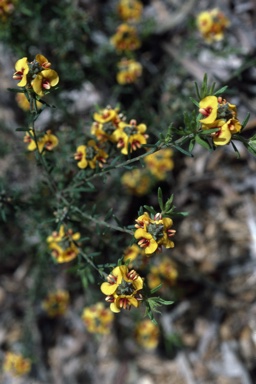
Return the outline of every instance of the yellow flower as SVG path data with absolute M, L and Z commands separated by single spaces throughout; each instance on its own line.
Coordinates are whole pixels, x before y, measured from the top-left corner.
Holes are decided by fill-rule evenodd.
M 117 82 L 121 85 L 134 83 L 141 75 L 142 73 L 142 67 L 140 63 L 132 59 L 129 60 L 125 58 L 118 63 L 118 67 L 119 71 L 117 75 Z
M 107 278 L 107 282 L 102 283 L 101 287 L 101 291 L 107 296 L 106 301 L 111 303 L 110 308 L 111 311 L 117 313 L 121 311 L 121 309 L 126 309 L 130 310 L 131 306 L 138 307 L 139 303 L 142 299 L 142 295 L 138 292 L 143 288 L 143 281 L 141 277 L 133 270 L 129 271 L 128 267 L 126 265 L 122 265 L 115 268 Z
M 38 151 L 41 153 L 43 151 L 45 143 L 45 141 L 43 137 L 41 137 L 37 140 L 37 144 L 36 146 L 36 142 L 33 137 L 34 137 L 33 131 L 29 131 L 28 133 L 27 131 L 23 139 L 24 143 L 28 144 L 27 148 L 29 151 L 33 151 L 37 149 L 38 147 Z
M 37 146 L 35 141 L 33 137 L 34 136 L 33 131 L 27 132 L 26 133 L 24 137 L 23 141 L 28 144 L 27 150 L 32 151 L 33 151 L 37 149 L 38 144 L 38 149 L 40 153 L 45 149 L 49 151 L 53 150 L 58 144 L 58 138 L 54 135 L 52 134 L 50 130 L 48 130 L 45 135 L 37 140 Z
M 176 280 L 178 276 L 178 272 L 176 267 L 173 263 L 168 257 L 164 257 L 162 261 L 156 265 L 155 265 L 150 268 L 150 272 L 147 277 L 148 285 L 150 289 L 156 288 L 158 286 L 162 283 L 169 286 L 173 286 L 176 282 Z
M 2 22 L 5 22 L 8 17 L 14 10 L 14 1 L 6 0 L 1 0 L 0 5 L 0 18 Z
M 125 249 L 124 254 L 124 260 L 125 262 L 129 260 L 130 262 L 134 260 L 140 255 L 142 254 L 140 247 L 139 247 L 135 244 L 133 244 Z
M 19 107 L 23 110 L 26 111 L 30 110 L 30 104 L 27 98 L 24 93 L 17 93 L 16 97 L 15 98 Z M 41 103 L 38 101 L 36 101 L 37 108 L 40 109 L 42 107 L 42 103 Z
M 135 334 L 135 338 L 138 344 L 142 347 L 146 349 L 152 349 L 156 348 L 159 342 L 159 333 L 160 335 L 159 327 L 152 322 L 151 320 L 147 319 L 141 321 L 136 325 Z
M 144 162 L 145 162 L 147 167 L 150 171 L 156 178 L 160 180 L 164 180 L 167 172 L 173 169 L 174 165 L 174 163 L 172 159 L 173 151 L 170 149 L 163 149 L 149 155 L 144 158 Z
M 47 130 L 46 133 L 43 138 L 44 140 L 44 148 L 49 151 L 53 150 L 57 145 L 58 145 L 59 141 L 57 137 L 51 133 L 51 130 Z
M 149 174 L 147 171 L 139 169 L 135 169 L 131 171 L 129 171 L 124 173 L 121 179 L 122 184 L 127 188 L 130 193 L 136 195 L 140 196 L 144 195 L 149 192 L 152 182 L 151 184 L 151 179 Z
M 119 123 L 118 128 L 114 131 L 113 135 L 114 139 L 117 143 L 117 148 L 120 148 L 122 154 L 127 155 L 130 147 L 130 152 L 134 151 L 140 148 L 142 145 L 147 143 L 148 134 L 145 134 L 147 127 L 145 124 L 139 124 L 138 126 L 136 120 L 132 119 L 129 124 L 122 122 Z
M 208 96 L 199 102 L 199 113 L 200 113 L 205 117 L 199 121 L 206 125 L 213 123 L 216 119 L 217 118 L 218 104 L 218 100 L 216 96 Z
M 56 71 L 55 71 L 51 69 L 45 69 L 38 73 L 35 78 L 31 81 L 31 85 L 35 93 L 39 95 L 40 96 L 44 96 L 45 92 L 49 90 L 50 88 L 55 86 L 57 85 L 59 81 L 59 77 Z
M 46 57 L 40 54 L 37 54 L 35 58 L 35 60 L 39 63 L 42 68 L 47 69 L 51 66 L 51 64 Z
M 20 80 L 18 84 L 16 84 L 20 87 L 22 87 L 26 86 L 27 82 L 27 75 L 29 71 L 29 69 L 27 57 L 23 57 L 23 58 L 18 60 L 15 65 L 15 69 L 16 71 L 13 76 L 13 79 L 18 80 Z
M 62 290 L 58 290 L 55 292 L 49 293 L 47 297 L 43 300 L 42 304 L 42 308 L 46 311 L 49 317 L 55 317 L 62 316 L 67 310 L 69 303 L 69 293 L 66 291 Z
M 136 21 L 140 20 L 141 18 L 142 13 L 143 9 L 143 4 L 138 0 L 120 0 L 117 7 L 118 13 L 120 18 L 125 21 L 131 20 Z
M 199 14 L 197 18 L 197 24 L 199 31 L 202 35 L 206 42 L 210 43 L 214 41 L 218 41 L 223 39 L 224 35 L 224 30 L 230 25 L 230 21 L 225 16 L 218 8 L 216 8 L 209 11 L 204 11 Z
M 174 243 L 169 239 L 174 235 L 176 231 L 171 229 L 173 223 L 170 218 L 162 218 L 160 214 L 157 214 L 154 219 L 151 219 L 147 213 L 144 213 L 144 215 L 140 216 L 136 221 L 135 227 L 138 228 L 134 233 L 134 237 L 138 240 L 138 245 L 145 249 L 145 254 L 150 255 L 161 249 L 162 245 L 166 248 L 174 248 Z
M 31 360 L 27 358 L 24 358 L 22 355 L 10 352 L 5 353 L 5 358 L 3 364 L 3 370 L 10 373 L 14 376 L 21 376 L 26 374 L 30 372 L 31 368 Z
M 88 167 L 88 165 L 91 169 L 95 169 L 97 163 L 101 168 L 105 164 L 108 154 L 97 146 L 95 141 L 93 140 L 89 140 L 86 147 L 85 145 L 78 146 L 75 154 L 74 157 L 78 162 L 77 164 L 79 168 L 83 169 Z
M 229 119 L 226 123 L 225 120 L 217 120 L 214 125 L 210 128 L 219 128 L 219 131 L 216 132 L 212 134 L 213 141 L 216 146 L 220 146 L 228 144 L 231 140 L 233 134 L 238 133 L 241 131 L 242 127 L 241 123 L 236 119 Z
M 116 33 L 111 37 L 110 41 L 117 51 L 131 51 L 135 50 L 139 48 L 141 44 L 138 38 L 136 28 L 125 23 L 120 25 L 117 29 Z
M 114 122 L 112 123 L 117 124 L 120 120 L 119 116 L 118 115 L 118 109 L 114 109 L 109 106 L 105 108 L 99 111 L 100 112 L 95 112 L 93 115 L 94 120 L 99 123 L 104 124 L 110 122 Z
M 209 11 L 202 11 L 197 17 L 197 24 L 198 28 L 202 35 L 207 35 L 211 29 L 213 24 L 213 20 L 211 15 Z
M 139 240 L 137 244 L 145 250 L 145 254 L 148 255 L 153 254 L 158 248 L 158 244 L 156 240 L 154 239 L 153 235 L 149 233 L 141 228 L 139 229 L 137 229 L 134 234 L 134 237 Z
M 72 229 L 67 229 L 65 232 L 64 225 L 61 225 L 59 232 L 55 231 L 51 234 L 53 235 L 47 237 L 48 246 L 54 259 L 59 263 L 63 263 L 68 262 L 74 259 L 79 253 L 79 248 L 74 243 L 80 239 L 80 232 L 73 233 Z
M 102 283 L 101 287 L 101 291 L 106 295 L 111 295 L 116 291 L 118 287 L 121 283 L 123 277 L 122 273 L 122 269 L 120 267 L 116 267 L 111 273 L 107 278 L 107 282 Z
M 109 334 L 113 320 L 114 317 L 112 312 L 108 309 L 104 307 L 105 306 L 101 303 L 96 303 L 96 304 L 89 307 L 84 308 L 83 312 L 81 317 L 88 331 L 88 332 L 92 333 L 103 334 Z

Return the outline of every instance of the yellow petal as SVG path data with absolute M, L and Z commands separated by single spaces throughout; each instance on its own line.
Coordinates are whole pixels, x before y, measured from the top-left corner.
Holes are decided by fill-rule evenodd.
M 108 296 L 114 294 L 114 293 L 116 290 L 118 286 L 117 284 L 110 284 L 107 282 L 103 282 L 105 283 L 102 283 L 100 288 L 103 294 L 107 295 Z

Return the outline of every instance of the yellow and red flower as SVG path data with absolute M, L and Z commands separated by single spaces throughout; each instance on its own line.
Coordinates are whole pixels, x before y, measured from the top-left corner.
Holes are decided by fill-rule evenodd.
M 121 181 L 124 186 L 128 191 L 130 193 L 138 196 L 142 196 L 148 193 L 151 187 L 152 183 L 151 177 L 148 171 L 144 169 L 134 169 L 131 171 L 125 172 L 122 176 Z
M 48 246 L 54 259 L 59 263 L 63 263 L 68 262 L 76 258 L 79 252 L 79 248 L 77 247 L 76 243 L 80 238 L 80 232 L 73 233 L 72 229 L 65 230 L 64 225 L 61 225 L 59 232 L 55 231 L 50 235 L 47 239 Z
M 45 69 L 38 73 L 35 78 L 31 81 L 31 85 L 33 89 L 36 94 L 42 97 L 45 93 L 51 89 L 51 87 L 55 87 L 59 82 L 59 77 L 56 71 L 55 71 L 51 69 Z
M 161 251 L 162 245 L 166 248 L 173 248 L 174 244 L 171 238 L 175 233 L 176 231 L 171 228 L 173 224 L 172 220 L 169 218 L 164 218 L 159 214 L 155 215 L 154 219 L 150 218 L 149 214 L 146 212 L 136 219 L 135 227 L 137 228 L 133 236 L 138 240 L 138 245 L 145 250 L 145 255 L 151 255 L 157 251 Z
M 152 322 L 151 320 L 147 319 L 141 321 L 136 325 L 135 332 L 135 339 L 138 344 L 143 348 L 151 350 L 152 349 L 156 348 L 159 342 L 159 338 L 160 332 L 159 327 Z
M 115 34 L 111 37 L 110 41 L 117 51 L 132 51 L 136 50 L 140 48 L 141 44 L 140 40 L 139 40 L 136 28 L 128 24 L 124 23 L 120 25 L 119 26 Z
M 63 290 L 56 290 L 58 291 L 49 293 L 42 303 L 42 307 L 49 317 L 56 317 L 61 316 L 65 314 L 68 308 L 69 302 L 69 294 L 67 291 Z
M 8 18 L 13 12 L 15 8 L 14 5 L 15 1 L 7 0 L 1 0 L 0 5 L 0 18 L 1 22 L 5 22 Z
M 117 148 L 121 149 L 121 154 L 127 155 L 130 148 L 130 153 L 140 148 L 142 145 L 147 143 L 148 135 L 145 133 L 148 127 L 144 124 L 139 124 L 138 126 L 136 120 L 132 119 L 129 124 L 124 122 L 120 122 L 117 129 L 114 131 L 113 135 L 114 139 L 117 144 Z
M 218 128 L 218 131 L 212 133 L 213 142 L 216 146 L 220 146 L 228 144 L 232 140 L 232 135 L 240 132 L 242 128 L 242 124 L 240 122 L 237 118 L 237 114 L 236 105 L 228 103 L 226 100 L 221 97 L 212 96 L 208 96 L 199 102 L 199 112 L 205 117 L 199 121 L 202 123 L 202 129 L 207 130 L 211 129 Z
M 164 180 L 168 171 L 172 170 L 174 166 L 174 163 L 172 159 L 173 151 L 170 149 L 166 148 L 158 151 L 145 157 L 144 161 L 148 170 L 152 173 L 153 176 L 159 180 Z
M 143 4 L 138 0 L 119 0 L 119 2 L 117 8 L 118 13 L 120 18 L 125 21 L 129 21 L 130 20 L 135 21 L 139 21 L 141 18 L 143 10 Z
M 4 372 L 8 372 L 14 376 L 22 376 L 30 372 L 31 368 L 31 360 L 27 358 L 24 357 L 20 354 L 9 352 L 5 353 L 5 358 L 3 364 L 3 368 Z
M 19 80 L 19 83 L 17 84 L 19 87 L 23 87 L 26 86 L 27 82 L 27 76 L 29 72 L 29 67 L 27 57 L 23 57 L 23 58 L 18 60 L 15 65 L 15 71 L 16 71 L 13 75 L 13 79 L 18 80 Z
M 202 12 L 198 15 L 197 20 L 197 24 L 199 31 L 208 44 L 214 41 L 218 41 L 223 39 L 225 30 L 230 24 L 229 19 L 217 8 L 211 10 Z
M 95 303 L 97 304 L 84 308 L 84 309 L 81 317 L 85 325 L 87 330 L 91 333 L 104 334 L 109 334 L 110 332 L 114 317 L 112 312 L 110 309 L 103 307 L 105 306 L 101 303 Z
M 143 279 L 139 276 L 135 270 L 129 270 L 126 265 L 122 265 L 115 268 L 107 278 L 107 282 L 102 283 L 101 287 L 101 291 L 107 296 L 106 301 L 110 303 L 110 310 L 115 313 L 121 312 L 121 309 L 130 309 L 132 305 L 137 308 L 139 305 L 139 303 L 143 298 L 140 292 L 143 287 Z
M 101 167 L 106 163 L 106 159 L 108 158 L 108 154 L 103 150 L 97 146 L 96 142 L 93 140 L 89 140 L 87 144 L 88 145 L 82 145 L 78 146 L 75 154 L 74 157 L 78 162 L 77 164 L 79 168 L 84 169 L 88 167 L 88 165 L 91 169 L 95 169 L 97 164 Z
M 178 276 L 178 272 L 176 267 L 172 261 L 167 257 L 164 257 L 157 265 L 153 265 L 150 269 L 150 273 L 147 276 L 147 282 L 150 289 L 153 289 L 163 283 L 165 285 L 169 286 L 173 286 L 176 282 Z
M 132 59 L 128 59 L 124 58 L 118 64 L 118 68 L 119 72 L 117 74 L 117 82 L 121 85 L 130 84 L 136 82 L 136 81 L 142 74 L 142 65 L 138 62 Z
M 48 68 L 52 65 L 51 64 L 46 57 L 40 54 L 37 54 L 34 60 L 29 63 L 27 57 L 22 57 L 24 58 L 18 60 L 15 65 L 15 73 L 13 74 L 13 78 L 20 81 L 16 84 L 20 87 L 25 87 L 31 93 L 32 89 L 35 95 L 41 96 L 41 97 L 48 93 L 51 88 L 56 86 L 59 81 L 59 77 L 56 71 Z
M 37 145 L 34 136 L 33 131 L 27 132 L 26 133 L 24 137 L 23 141 L 28 144 L 27 150 L 32 151 L 33 151 L 37 149 L 41 154 L 46 148 L 46 150 L 51 151 L 58 145 L 59 141 L 57 137 L 51 133 L 51 130 L 47 130 L 44 136 L 38 138 L 37 141 Z

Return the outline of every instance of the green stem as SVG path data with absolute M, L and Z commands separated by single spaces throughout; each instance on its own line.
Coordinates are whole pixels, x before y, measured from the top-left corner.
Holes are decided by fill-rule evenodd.
M 126 233 L 133 236 L 134 232 L 125 228 L 120 227 L 116 225 L 111 224 L 103 220 L 99 220 L 99 219 L 90 215 L 86 213 L 81 211 L 79 208 L 75 207 L 73 207 L 73 211 L 78 213 L 81 217 L 89 221 L 94 222 L 94 223 L 112 230 L 121 232 Z

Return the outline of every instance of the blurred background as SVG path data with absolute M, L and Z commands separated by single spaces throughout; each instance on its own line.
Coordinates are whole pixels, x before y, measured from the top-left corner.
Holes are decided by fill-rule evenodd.
M 144 312 L 126 311 L 114 316 L 111 332 L 102 335 L 89 330 L 82 317 L 83 308 L 104 299 L 94 275 L 95 292 L 91 289 L 85 269 L 76 264 L 58 266 L 52 262 L 45 238 L 54 230 L 53 202 L 43 181 L 42 171 L 23 140 L 24 132 L 15 129 L 27 125 L 28 108 L 16 93 L 6 89 L 16 87 L 17 82 L 12 78 L 17 60 L 26 56 L 30 62 L 39 53 L 48 58 L 59 75 L 58 89 L 46 97 L 47 103 L 56 107 L 44 109 L 36 124 L 40 132 L 51 131 L 59 137 L 59 149 L 49 154 L 51 163 L 57 171 L 59 183 L 64 185 L 75 173 L 77 168 L 73 156 L 83 137 L 90 134 L 94 112 L 109 105 L 148 127 L 149 142 L 153 143 L 172 125 L 177 128 L 184 126 L 184 113 L 191 113 L 195 108 L 189 97 L 196 98 L 195 83 L 201 84 L 206 72 L 210 82 L 216 82 L 217 89 L 227 85 L 224 97 L 237 106 L 238 116 L 241 121 L 250 113 L 250 120 L 243 134 L 247 138 L 256 132 L 256 1 L 234 0 L 210 1 L 146 0 L 131 4 L 117 0 L 9 1 L 1 0 L 0 5 L 0 300 L 0 381 L 4 384 L 42 383 L 53 384 L 162 384 L 254 384 L 256 380 L 256 233 L 255 158 L 241 146 L 237 145 L 240 156 L 228 145 L 211 152 L 197 145 L 193 149 L 194 158 L 177 151 L 169 153 L 162 173 L 158 170 L 155 175 L 132 174 L 130 169 L 116 169 L 102 187 L 101 180 L 95 181 L 96 192 L 74 196 L 82 203 L 97 201 L 99 213 L 112 207 L 122 225 L 133 225 L 140 206 L 145 204 L 157 206 L 157 187 L 161 186 L 165 199 L 173 193 L 176 209 L 190 213 L 187 217 L 174 219 L 175 248 L 164 252 L 153 263 L 153 269 L 147 271 L 152 288 L 162 282 L 160 293 L 167 300 L 173 300 L 174 304 L 163 308 L 156 317 L 158 326 L 143 322 Z M 101 233 L 89 228 L 91 223 L 83 223 L 76 229 L 91 237 L 91 249 L 100 253 L 99 263 L 112 262 L 122 256 L 122 244 L 128 245 L 129 240 L 107 230 L 104 240 L 98 244 Z M 30 358 L 32 364 L 29 370 L 16 375 L 4 368 L 8 351 Z M 52 314 L 44 302 L 53 289 L 68 292 L 62 303 L 64 309 Z M 221 29 L 205 33 L 198 15 L 217 8 L 221 14 L 214 14 L 212 23 Z M 124 50 L 121 40 L 128 36 L 133 42 Z M 128 29 L 120 32 L 124 23 L 133 29 L 131 37 Z

